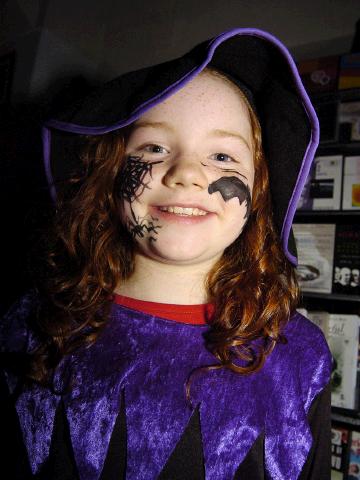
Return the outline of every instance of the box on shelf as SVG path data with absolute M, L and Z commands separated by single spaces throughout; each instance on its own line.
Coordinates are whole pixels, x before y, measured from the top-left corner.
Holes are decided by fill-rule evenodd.
M 343 159 L 342 155 L 333 155 L 331 156 L 319 156 L 315 158 L 305 185 L 302 192 L 297 208 L 300 210 L 339 210 L 341 201 L 341 189 L 342 177 Z
M 346 143 L 356 141 L 360 141 L 360 101 L 352 101 L 340 103 L 339 110 L 339 142 Z
M 344 478 L 347 478 L 343 476 L 346 474 L 342 473 L 344 472 L 338 471 L 331 469 L 331 475 L 330 480 L 344 480 Z
M 340 62 L 339 81 L 338 87 L 340 90 L 345 89 L 356 88 L 360 87 L 360 53 L 349 53 L 341 56 Z
M 360 475 L 360 433 L 356 431 L 352 431 L 349 463 L 348 474 L 347 480 L 352 480 L 359 479 Z
M 308 312 L 306 308 L 300 307 L 301 308 L 297 308 L 296 310 L 299 314 L 303 315 L 303 316 L 308 318 Z
M 359 410 L 360 406 L 360 317 L 356 315 L 340 314 L 331 314 L 326 311 L 307 311 L 307 317 L 321 329 L 329 345 L 333 358 L 333 370 L 331 379 L 332 393 L 332 405 L 337 407 L 348 408 Z
M 331 293 L 334 248 L 335 236 L 335 224 L 301 224 L 295 223 L 293 228 L 298 254 L 298 266 L 296 270 L 297 275 L 300 286 L 303 291 L 325 293 Z
M 307 317 L 321 329 L 327 341 L 328 341 L 329 337 L 329 326 L 330 316 L 329 312 L 323 311 L 308 311 L 307 313 Z
M 331 433 L 331 466 L 332 470 L 331 475 L 331 479 L 346 479 L 346 473 L 348 469 L 350 448 L 351 440 L 351 430 L 346 428 L 335 425 L 332 426 Z M 335 472 L 340 473 L 337 476 Z
M 360 210 L 360 156 L 346 156 L 344 162 L 344 172 L 343 185 L 342 208 L 344 210 Z
M 357 401 L 356 396 L 358 352 L 359 342 L 359 317 L 356 315 L 342 314 L 329 314 L 329 337 L 328 341 L 330 350 L 332 354 L 334 363 L 333 370 L 331 376 L 331 402 L 332 406 L 351 409 L 355 409 Z
M 353 295 L 360 295 L 360 284 L 359 280 L 360 264 L 360 225 L 355 223 L 351 225 L 346 225 L 340 224 L 336 226 L 334 256 L 334 262 L 333 281 L 332 292 L 337 293 Z
M 355 409 L 358 410 L 360 409 L 360 321 L 359 323 L 359 339 L 358 348 L 357 367 L 357 374 L 355 390 Z
M 328 92 L 336 90 L 338 82 L 339 60 L 339 56 L 329 56 L 320 58 L 301 61 L 298 65 L 298 69 L 304 85 L 306 89 L 309 93 Z

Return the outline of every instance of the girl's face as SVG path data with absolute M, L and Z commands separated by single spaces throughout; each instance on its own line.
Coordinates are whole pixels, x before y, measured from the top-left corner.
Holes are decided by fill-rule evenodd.
M 136 121 L 128 139 L 126 151 L 127 159 L 119 185 L 119 195 L 123 200 L 122 219 L 137 242 L 140 253 L 155 260 L 170 264 L 191 265 L 218 261 L 224 251 L 240 234 L 246 222 L 250 209 L 254 172 L 252 131 L 247 107 L 237 88 L 221 78 L 205 73 L 198 76 L 173 96 L 151 109 Z

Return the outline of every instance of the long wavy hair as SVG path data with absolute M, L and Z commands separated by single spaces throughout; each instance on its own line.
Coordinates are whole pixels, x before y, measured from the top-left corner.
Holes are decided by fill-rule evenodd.
M 117 285 L 131 276 L 134 269 L 135 242 L 120 221 L 121 200 L 117 197 L 117 183 L 124 165 L 127 131 L 121 130 L 104 135 L 88 137 L 80 157 L 82 173 L 74 175 L 65 188 L 60 189 L 54 221 L 39 245 L 44 262 L 35 271 L 34 280 L 42 302 L 32 320 L 32 327 L 40 341 L 38 346 L 31 354 L 25 375 L 28 380 L 50 385 L 52 374 L 61 359 L 79 347 L 94 343 L 108 320 L 114 291 Z M 272 210 L 268 171 L 262 147 L 260 124 L 255 113 L 241 90 L 221 73 L 211 70 L 211 74 L 220 77 L 239 92 L 247 105 L 253 133 L 255 176 L 250 217 L 242 233 L 224 252 L 221 258 L 207 275 L 206 282 L 208 301 L 214 303 L 214 311 L 205 338 L 207 347 L 214 356 L 214 365 L 202 367 L 191 373 L 187 385 L 187 395 L 189 399 L 190 385 L 194 374 L 204 369 L 228 368 L 239 374 L 249 374 L 260 369 L 277 342 L 285 340 L 281 332 L 298 303 L 299 293 L 294 270 L 284 255 L 272 218 Z

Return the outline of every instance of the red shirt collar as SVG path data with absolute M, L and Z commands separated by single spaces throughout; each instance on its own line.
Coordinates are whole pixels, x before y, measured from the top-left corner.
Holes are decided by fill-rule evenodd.
M 174 304 L 167 304 L 140 300 L 116 294 L 114 294 L 113 299 L 114 303 L 155 316 L 188 324 L 204 325 L 209 323 L 208 320 L 212 315 L 214 308 L 213 304 L 182 305 Z

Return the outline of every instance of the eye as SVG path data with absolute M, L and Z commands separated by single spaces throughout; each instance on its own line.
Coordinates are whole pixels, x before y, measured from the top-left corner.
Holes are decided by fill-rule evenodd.
M 168 151 L 163 147 L 159 145 L 155 144 L 151 144 L 144 147 L 144 149 L 145 151 L 151 153 L 168 153 Z
M 212 155 L 212 157 L 215 161 L 222 162 L 235 162 L 234 158 L 224 153 L 216 153 Z

